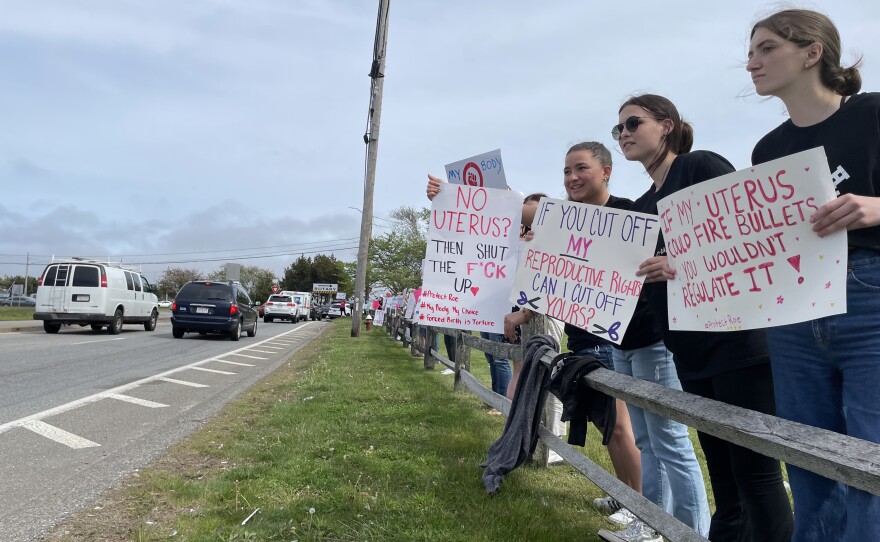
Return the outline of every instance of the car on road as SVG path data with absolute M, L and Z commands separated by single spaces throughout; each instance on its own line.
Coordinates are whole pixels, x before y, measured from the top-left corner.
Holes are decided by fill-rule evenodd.
M 329 304 L 321 305 L 319 308 L 319 315 L 320 319 L 327 318 L 331 319 L 340 317 L 341 313 L 340 308 L 338 303 L 331 303 Z
M 0 301 L 0 306 L 27 307 L 35 307 L 36 303 L 36 299 L 34 297 L 26 296 L 10 296 Z
M 182 338 L 185 333 L 196 332 L 200 334 L 215 333 L 228 335 L 231 340 L 236 341 L 240 339 L 242 332 L 246 332 L 249 337 L 256 336 L 258 317 L 257 308 L 244 287 L 237 282 L 193 281 L 184 285 L 178 293 L 172 305 L 172 334 L 174 338 Z
M 288 320 L 295 323 L 304 318 L 302 314 L 303 307 L 298 303 L 294 296 L 282 293 L 283 294 L 274 294 L 269 297 L 267 301 L 263 304 L 264 312 L 263 320 L 268 323 L 277 319 L 284 320 Z
M 158 302 L 158 306 L 161 308 L 170 308 L 172 304 L 172 301 L 168 300 L 163 300 Z

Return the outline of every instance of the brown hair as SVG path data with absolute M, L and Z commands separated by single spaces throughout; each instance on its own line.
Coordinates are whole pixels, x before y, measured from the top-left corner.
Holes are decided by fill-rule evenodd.
M 588 141 L 575 144 L 567 151 L 566 156 L 574 152 L 583 151 L 588 151 L 592 152 L 595 158 L 599 161 L 602 166 L 613 166 L 612 161 L 612 156 L 609 150 L 602 143 L 593 141 Z
M 523 203 L 523 204 L 531 202 L 537 202 L 543 197 L 547 197 L 547 194 L 538 192 L 530 194 L 524 198 Z
M 764 28 L 801 48 L 805 48 L 815 43 L 822 45 L 823 51 L 820 61 L 820 79 L 824 86 L 842 96 L 847 96 L 858 93 L 861 88 L 861 77 L 858 69 L 861 63 L 861 57 L 852 67 L 844 68 L 841 64 L 841 41 L 840 36 L 834 24 L 827 16 L 811 10 L 797 9 L 786 9 L 778 12 L 757 22 L 753 27 L 750 37 L 753 37 L 758 28 Z
M 647 173 L 652 174 L 663 161 L 670 150 L 677 155 L 689 152 L 693 144 L 693 127 L 687 122 L 683 120 L 674 104 L 666 98 L 658 95 L 650 94 L 644 94 L 638 96 L 634 96 L 625 101 L 620 107 L 619 112 L 625 107 L 631 105 L 640 107 L 650 114 L 653 119 L 659 122 L 669 119 L 673 122 L 673 128 L 663 139 L 657 154 L 647 168 Z

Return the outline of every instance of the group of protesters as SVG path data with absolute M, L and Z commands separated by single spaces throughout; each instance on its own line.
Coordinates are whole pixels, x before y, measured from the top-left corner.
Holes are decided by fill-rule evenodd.
M 823 145 L 831 171 L 837 172 L 837 197 L 819 207 L 809 219 L 818 237 L 847 230 L 848 257 L 845 313 L 799 323 L 763 329 L 718 332 L 669 330 L 666 283 L 677 278 L 667 259 L 665 242 L 661 233 L 654 254 L 632 272 L 645 281 L 636 311 L 620 345 L 566 323 L 565 327 L 570 351 L 594 357 L 615 371 L 711 399 L 880 444 L 880 404 L 873 398 L 880 386 L 880 136 L 880 93 L 861 93 L 860 61 L 849 67 L 841 66 L 841 39 L 829 17 L 811 10 L 783 9 L 757 22 L 752 28 L 746 67 L 758 95 L 782 99 L 790 118 L 757 141 L 752 154 L 753 166 Z M 792 512 L 779 461 L 702 432 L 697 433 L 705 457 L 716 510 L 711 516 L 702 475 L 686 426 L 648 411 L 619 402 L 618 436 L 608 447 L 617 477 L 712 542 L 741 541 L 880 541 L 880 497 L 791 465 L 787 469 L 794 505 Z M 613 165 L 611 152 L 600 142 L 588 141 L 572 146 L 564 157 L 563 182 L 569 200 L 656 215 L 658 201 L 689 186 L 736 171 L 733 165 L 719 153 L 692 149 L 695 132 L 670 99 L 649 93 L 630 97 L 620 107 L 611 133 L 626 160 L 641 162 L 652 181 L 647 191 L 634 201 L 611 195 L 608 188 Z M 663 537 L 610 497 L 595 501 L 625 527 L 602 535 L 605 540 L 657 542 Z M 515 342 L 517 327 L 540 315 L 522 309 L 505 318 L 505 337 Z M 505 394 L 517 372 L 499 368 L 491 361 L 494 391 Z M 527 197 L 523 207 L 523 235 L 527 243 L 535 207 Z M 427 195 L 431 199 L 442 189 L 443 181 L 429 175 Z

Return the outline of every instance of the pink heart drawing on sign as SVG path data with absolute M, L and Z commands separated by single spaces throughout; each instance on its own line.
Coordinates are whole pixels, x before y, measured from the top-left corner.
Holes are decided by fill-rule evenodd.
M 812 305 L 814 308 L 816 303 L 814 301 L 813 303 L 812 301 Z
M 470 290 L 475 297 L 480 289 L 477 287 L 471 287 Z
M 809 172 L 810 168 L 808 167 L 806 167 L 804 168 L 806 172 Z

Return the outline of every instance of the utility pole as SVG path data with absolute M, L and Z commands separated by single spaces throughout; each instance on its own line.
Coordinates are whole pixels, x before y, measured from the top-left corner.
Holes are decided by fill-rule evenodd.
M 378 14 L 373 58 L 369 75 L 371 82 L 370 106 L 368 120 L 368 131 L 364 136 L 364 141 L 368 146 L 366 175 L 364 187 L 364 198 L 361 216 L 362 218 L 355 288 L 355 309 L 352 315 L 351 337 L 360 337 L 360 325 L 364 307 L 368 250 L 372 230 L 373 198 L 377 157 L 386 53 L 388 16 L 390 0 L 380 0 Z
M 29 251 L 26 256 L 25 281 L 24 288 L 24 295 L 27 296 L 28 294 L 28 280 L 29 260 Z

